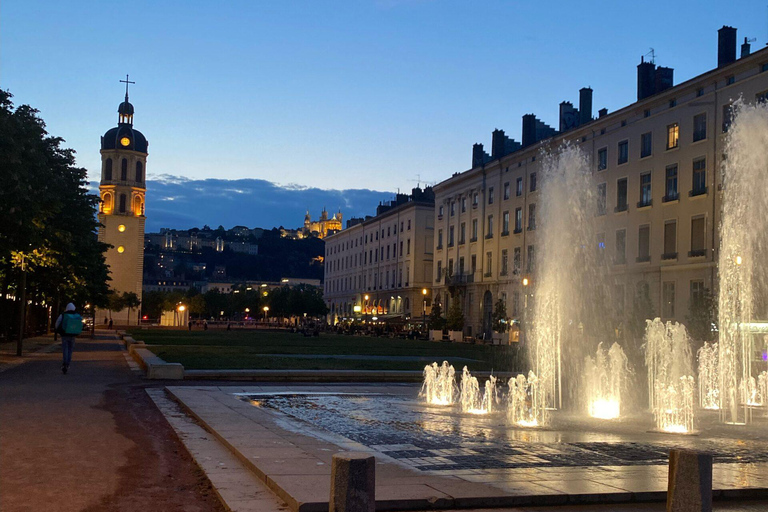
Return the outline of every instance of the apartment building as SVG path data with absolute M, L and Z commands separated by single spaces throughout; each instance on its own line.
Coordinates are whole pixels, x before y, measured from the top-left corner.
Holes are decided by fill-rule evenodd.
M 411 195 L 398 194 L 395 200 L 378 206 L 376 215 L 350 219 L 344 229 L 325 238 L 325 263 L 324 296 L 330 309 L 329 320 L 333 324 L 345 320 L 370 320 L 375 317 L 382 320 L 396 316 L 419 319 L 431 306 L 434 210 L 434 194 L 431 187 L 413 189 Z
M 490 332 L 492 305 L 499 299 L 506 301 L 508 315 L 520 321 L 528 297 L 536 290 L 536 213 L 542 156 L 567 141 L 581 147 L 590 156 L 597 184 L 596 250 L 603 251 L 617 313 L 625 318 L 639 293 L 649 297 L 657 315 L 666 320 L 685 321 L 692 303 L 717 286 L 718 225 L 721 206 L 720 188 L 724 141 L 735 100 L 764 101 L 768 95 L 768 48 L 751 53 L 747 41 L 742 45 L 741 58 L 736 59 L 736 29 L 724 26 L 718 33 L 718 68 L 673 86 L 673 70 L 642 60 L 638 68 L 638 101 L 610 114 L 603 108 L 596 119 L 592 115 L 592 89 L 581 89 L 579 109 L 567 101 L 560 104 L 560 130 L 556 131 L 530 114 L 523 117 L 522 143 L 509 139 L 501 129 L 493 132 L 492 154 L 488 155 L 481 144 L 474 144 L 471 168 L 435 185 L 435 244 L 433 286 L 435 297 L 447 308 L 453 295 L 463 300 L 467 336 Z

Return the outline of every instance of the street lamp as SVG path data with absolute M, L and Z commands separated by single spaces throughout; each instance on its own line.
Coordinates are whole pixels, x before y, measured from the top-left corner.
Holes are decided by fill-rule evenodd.
M 267 316 L 269 309 L 269 307 L 268 306 L 264 306 L 263 308 L 265 321 L 265 324 L 267 320 Z
M 522 342 L 527 343 L 526 335 L 527 333 L 527 325 L 526 321 L 528 302 L 528 293 L 527 288 L 529 284 L 529 280 L 527 277 L 522 279 L 522 284 L 524 288 L 524 305 L 521 326 Z M 522 330 L 525 329 L 525 331 Z
M 422 288 L 423 302 L 423 329 L 425 333 L 427 332 L 426 317 L 426 305 L 427 299 L 426 297 L 428 292 L 426 288 Z

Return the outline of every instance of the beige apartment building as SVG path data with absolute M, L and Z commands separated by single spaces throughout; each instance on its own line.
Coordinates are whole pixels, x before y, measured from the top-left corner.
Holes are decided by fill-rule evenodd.
M 429 314 L 431 299 L 434 208 L 434 195 L 431 187 L 423 189 L 414 188 L 411 195 L 399 194 L 393 202 L 378 205 L 376 216 L 348 220 L 347 228 L 325 238 L 325 262 L 324 297 L 330 310 L 329 320 L 332 324 L 346 320 L 361 320 L 384 319 L 400 316 L 404 319 L 421 319 L 425 312 Z
M 581 89 L 579 110 L 566 101 L 560 105 L 560 129 L 556 131 L 529 114 L 523 117 L 523 143 L 508 139 L 502 130 L 494 131 L 492 155 L 485 154 L 481 144 L 475 144 L 472 168 L 435 185 L 435 238 L 433 294 L 447 309 L 454 291 L 460 290 L 466 319 L 465 334 L 475 336 L 490 332 L 492 306 L 499 298 L 506 302 L 508 316 L 521 321 L 528 297 L 535 293 L 536 211 L 542 155 L 568 141 L 583 148 L 590 157 L 597 183 L 598 207 L 594 219 L 597 230 L 596 248 L 605 252 L 606 267 L 617 311 L 626 318 L 639 290 L 647 290 L 655 311 L 662 319 L 685 322 L 691 303 L 717 287 L 717 254 L 721 204 L 720 189 L 724 139 L 730 120 L 732 103 L 740 97 L 746 102 L 763 101 L 768 94 L 768 48 L 751 53 L 747 42 L 742 47 L 741 58 L 736 59 L 736 29 L 725 27 L 719 31 L 718 67 L 678 85 L 672 83 L 673 70 L 642 61 L 638 68 L 638 101 L 610 114 L 604 108 L 592 119 L 592 89 Z

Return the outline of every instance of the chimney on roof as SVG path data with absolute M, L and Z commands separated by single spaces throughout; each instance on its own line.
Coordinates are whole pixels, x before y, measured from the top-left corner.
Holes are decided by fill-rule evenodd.
M 638 101 L 647 98 L 655 93 L 655 85 L 656 65 L 652 62 L 645 62 L 643 56 L 641 56 L 641 62 L 637 67 L 637 97 Z
M 608 110 L 607 108 L 603 108 L 598 111 L 598 116 L 601 118 L 607 115 L 608 114 Z
M 472 159 L 472 168 L 476 167 L 481 166 L 485 163 L 485 154 L 483 144 L 479 143 L 475 143 L 473 146 Z
M 505 133 L 503 130 L 495 129 L 492 133 L 492 139 L 491 158 L 495 160 L 500 158 L 504 156 L 505 152 Z
M 655 87 L 655 93 L 659 93 L 674 86 L 673 80 L 674 68 L 659 66 L 656 70 L 655 75 L 655 79 L 654 83 Z
M 743 58 L 750 55 L 751 51 L 751 46 L 747 37 L 744 37 L 744 42 L 741 46 L 741 58 Z
M 718 30 L 718 68 L 728 65 L 736 60 L 737 34 L 737 29 L 729 26 L 724 26 Z
M 593 91 L 590 87 L 586 87 L 579 90 L 579 124 L 584 125 L 592 120 L 592 101 Z
M 525 114 L 522 118 L 522 143 L 523 147 L 530 146 L 536 142 L 536 119 L 534 114 Z

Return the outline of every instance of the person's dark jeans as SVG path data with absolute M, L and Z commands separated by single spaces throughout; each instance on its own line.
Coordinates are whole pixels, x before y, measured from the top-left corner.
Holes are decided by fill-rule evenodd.
M 75 337 L 66 336 L 62 336 L 62 343 L 63 365 L 68 368 L 71 362 L 73 349 L 75 341 Z

